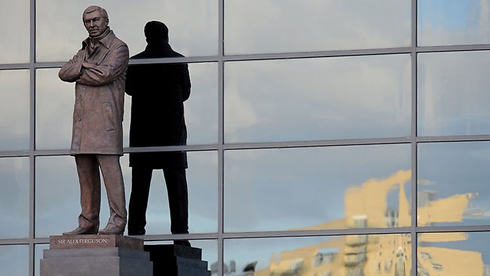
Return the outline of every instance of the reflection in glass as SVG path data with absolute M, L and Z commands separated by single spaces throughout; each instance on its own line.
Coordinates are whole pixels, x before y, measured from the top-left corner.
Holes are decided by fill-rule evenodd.
M 30 106 L 29 79 L 29 70 L 0 70 L 0 90 L 2 94 L 2 101 L 0 101 L 0 150 L 27 150 L 29 147 L 29 120 L 30 114 L 29 110 Z
M 487 182 L 490 177 L 490 142 L 420 144 L 418 148 L 418 203 L 418 226 L 451 225 L 490 225 L 490 187 Z
M 419 68 L 418 72 L 419 78 L 418 90 L 419 114 L 418 135 L 469 135 L 490 134 L 490 111 L 488 107 L 490 100 L 488 89 L 490 82 L 487 73 L 490 69 L 490 52 L 486 51 L 471 52 L 435 53 L 419 55 Z
M 189 168 L 187 170 L 187 176 L 189 203 L 189 233 L 217 232 L 217 202 L 218 204 L 217 156 L 216 152 L 187 152 Z M 154 170 L 152 179 L 148 204 L 148 208 L 146 213 L 147 217 L 146 234 L 166 234 L 170 233 L 170 222 L 167 192 L 162 170 Z M 129 199 L 130 188 L 126 190 L 127 198 Z M 126 186 L 130 186 L 130 182 L 126 182 Z
M 468 0 L 464 1 L 456 0 L 418 0 L 418 22 L 417 29 L 419 45 L 425 46 L 440 45 L 452 45 L 490 43 L 490 8 L 490 4 L 488 0 Z
M 27 245 L 0 245 L 0 275 L 19 276 L 24 276 L 29 274 L 29 249 Z
M 382 146 L 368 146 L 259 150 L 225 151 L 224 199 L 225 209 L 225 231 L 311 230 L 357 228 L 380 228 L 410 226 L 410 186 L 411 178 L 409 145 L 386 145 Z
M 39 244 L 35 245 L 35 275 L 38 276 L 40 275 L 40 261 L 43 257 L 43 253 L 45 249 L 49 249 L 49 245 L 47 244 Z
M 26 238 L 29 234 L 29 162 L 28 158 L 0 158 L 0 220 L 3 224 L 0 228 L 0 238 Z
M 218 89 L 217 64 L 189 64 L 189 68 L 191 80 L 191 94 L 189 99 L 184 103 L 185 109 L 185 114 L 188 137 L 187 144 L 205 144 L 217 142 L 218 124 Z
M 490 270 L 490 250 L 487 243 L 490 239 L 490 232 L 484 232 L 467 233 L 457 232 L 453 233 L 424 233 L 418 235 L 417 270 L 417 275 L 423 276 L 436 275 L 487 275 Z
M 147 21 L 156 20 L 164 22 L 170 29 L 170 42 L 175 50 L 187 56 L 204 56 L 217 54 L 218 46 L 218 1 L 180 0 L 163 1 L 159 0 L 129 1 L 119 1 L 101 0 L 96 3 L 107 10 L 110 21 L 109 25 L 114 31 L 117 36 L 127 43 L 130 49 L 130 54 L 133 55 L 144 50 L 146 44 L 143 34 L 143 28 Z M 91 4 L 81 1 L 76 1 L 67 6 L 63 0 L 38 0 L 36 7 L 37 31 L 36 35 L 37 47 L 37 61 L 65 61 L 70 59 L 81 46 L 81 41 L 87 37 L 87 33 L 83 26 L 81 18 L 83 10 Z M 187 16 L 182 16 L 183 11 Z
M 333 58 L 240 62 L 228 62 L 225 66 L 225 141 L 232 142 L 298 141 L 346 138 L 364 138 L 406 136 L 410 135 L 410 57 L 406 55 L 392 55 L 388 56 Z
M 224 275 L 235 275 L 234 272 L 256 271 L 253 275 L 261 276 L 266 275 L 363 275 L 367 276 L 382 275 L 409 276 L 411 271 L 411 237 L 407 234 L 399 234 L 395 235 L 357 235 L 333 237 L 281 238 L 269 238 L 230 240 L 225 240 L 224 253 L 225 264 L 224 269 Z
M 340 50 L 349 49 L 383 48 L 409 46 L 410 42 L 410 1 L 395 0 L 367 1 L 344 1 L 340 0 L 326 1 L 305 0 L 301 1 L 266 0 L 234 0 L 225 2 L 225 48 L 226 54 L 245 54 L 305 51 Z
M 20 0 L 16 1 L 0 1 L 0 37 L 3 39 L 0 47 L 0 63 L 25 63 L 29 62 L 30 36 L 30 25 L 29 21 L 30 11 L 30 1 L 26 0 Z

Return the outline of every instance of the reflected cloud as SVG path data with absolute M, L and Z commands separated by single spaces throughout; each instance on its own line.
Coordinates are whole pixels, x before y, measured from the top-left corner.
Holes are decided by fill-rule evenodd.
M 0 150 L 4 150 L 8 151 L 13 150 L 27 150 L 29 147 L 29 124 L 30 114 L 29 109 L 30 105 L 29 80 L 29 70 L 0 70 L 0 87 L 3 99 L 0 103 Z
M 302 1 L 264 0 L 226 1 L 225 10 L 225 48 L 226 54 L 242 54 L 334 50 L 395 47 L 410 46 L 410 2 L 398 0 L 379 0 L 366 2 L 360 1 L 333 1 L 311 0 Z
M 225 138 L 227 142 L 255 142 L 298 141 L 347 138 L 363 138 L 408 136 L 410 132 L 410 57 L 406 55 L 392 55 L 390 56 L 335 58 L 234 62 L 226 62 L 225 79 Z
M 443 53 L 419 54 L 419 88 L 419 109 L 418 125 L 419 135 L 471 135 L 488 134 L 490 126 L 490 112 L 487 107 L 490 100 L 490 96 L 486 89 L 490 86 L 490 81 L 485 73 L 489 70 L 490 58 L 490 52 L 486 51 Z M 462 66 L 466 70 L 459 70 Z

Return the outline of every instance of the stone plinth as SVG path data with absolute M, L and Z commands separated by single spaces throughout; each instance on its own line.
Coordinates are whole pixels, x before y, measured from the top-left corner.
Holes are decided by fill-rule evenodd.
M 153 263 L 153 276 L 210 276 L 211 272 L 207 268 L 207 262 L 202 260 L 202 252 L 200 248 L 196 248 L 178 245 L 145 245 L 144 249 L 150 253 L 150 259 Z
M 63 276 L 67 275 L 74 276 L 96 275 L 113 276 L 148 276 L 152 275 L 153 268 L 150 258 L 149 253 L 143 250 L 143 240 L 117 235 L 81 235 L 77 236 L 54 236 L 50 237 L 50 249 L 44 251 L 40 272 L 40 276 Z

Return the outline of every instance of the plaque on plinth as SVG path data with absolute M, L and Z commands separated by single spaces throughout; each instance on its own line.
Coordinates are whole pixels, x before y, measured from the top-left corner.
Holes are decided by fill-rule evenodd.
M 152 276 L 153 266 L 148 252 L 144 252 L 143 240 L 119 235 L 80 235 L 76 236 L 50 236 L 50 249 L 44 250 L 40 265 L 41 265 L 40 276 L 63 276 L 67 275 L 74 276 L 98 275 L 111 276 Z
M 145 245 L 144 250 L 150 253 L 150 259 L 153 263 L 153 276 L 210 276 L 211 274 L 207 267 L 207 261 L 202 261 L 202 249 L 180 245 Z

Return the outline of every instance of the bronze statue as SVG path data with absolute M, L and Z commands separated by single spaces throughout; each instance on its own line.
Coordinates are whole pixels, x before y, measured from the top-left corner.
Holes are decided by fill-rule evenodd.
M 127 221 L 127 214 L 123 178 L 119 158 L 123 155 L 122 136 L 122 126 L 124 101 L 125 79 L 129 57 L 129 50 L 126 44 L 116 37 L 108 25 L 109 21 L 108 14 L 103 8 L 96 6 L 89 6 L 83 13 L 83 23 L 90 36 L 82 42 L 82 47 L 74 57 L 63 66 L 59 72 L 60 79 L 66 82 L 75 82 L 75 103 L 73 117 L 73 127 L 71 153 L 75 158 L 80 185 L 81 199 L 81 213 L 78 219 L 79 226 L 74 230 L 62 234 L 67 235 L 96 234 L 123 234 Z M 99 167 L 103 176 L 110 208 L 110 217 L 106 227 L 99 232 L 100 193 L 100 182 Z
M 184 116 L 184 102 L 190 97 L 191 85 L 187 63 L 169 63 L 165 64 L 150 64 L 130 65 L 128 69 L 126 88 L 126 93 L 132 97 L 130 136 L 130 147 L 136 147 L 186 145 L 187 134 Z M 146 214 L 151 178 L 154 169 L 163 169 L 168 194 L 171 223 L 171 233 L 176 234 L 183 234 L 188 233 L 188 196 L 186 176 L 187 160 L 186 153 L 182 151 L 169 152 L 130 153 L 130 165 L 132 169 L 132 185 L 129 206 L 129 212 L 128 231 L 129 235 L 145 235 Z M 145 26 L 144 31 L 148 44 L 145 50 L 130 59 L 137 59 L 184 57 L 172 49 L 168 42 L 168 29 L 164 23 L 156 21 L 150 21 Z M 174 244 L 190 245 L 187 240 L 175 240 Z

